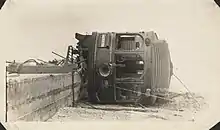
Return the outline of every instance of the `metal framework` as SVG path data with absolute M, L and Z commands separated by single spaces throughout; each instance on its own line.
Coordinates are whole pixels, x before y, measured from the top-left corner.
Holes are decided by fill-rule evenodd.
M 63 58 L 60 62 L 56 61 L 47 62 L 40 60 L 40 61 L 44 62 L 42 63 L 37 62 L 35 59 L 30 59 L 22 63 L 18 63 L 14 61 L 15 62 L 6 62 L 10 64 L 6 67 L 6 71 L 10 74 L 14 73 L 21 74 L 52 74 L 65 73 L 69 73 L 78 69 L 77 63 L 74 62 L 73 51 L 74 51 L 72 46 L 69 46 L 68 48 L 67 55 L 68 56 L 64 57 L 54 52 L 51 52 L 56 55 L 57 55 L 62 58 Z M 27 64 L 32 62 L 33 63 L 34 61 L 35 65 L 29 65 Z
M 90 35 L 83 35 L 77 33 L 75 37 L 79 41 L 77 45 L 79 55 L 77 60 L 85 59 L 86 68 L 85 73 L 88 75 L 85 77 L 88 82 L 87 89 L 88 97 L 91 102 L 98 103 L 121 103 L 128 102 L 130 103 L 135 102 L 142 97 L 146 97 L 148 95 L 156 94 L 156 97 L 160 95 L 160 96 L 167 92 L 169 88 L 170 73 L 171 67 L 171 63 L 168 45 L 165 40 L 159 40 L 155 32 L 138 32 L 134 33 L 130 32 L 123 33 L 111 32 L 99 33 L 101 32 L 94 32 Z M 148 96 L 153 104 L 156 100 L 155 96 Z M 141 70 L 141 74 L 136 73 Z M 140 61 L 144 63 L 139 64 Z

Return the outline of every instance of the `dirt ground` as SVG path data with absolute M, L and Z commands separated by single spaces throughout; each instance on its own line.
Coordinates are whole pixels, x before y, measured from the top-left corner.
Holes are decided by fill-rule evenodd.
M 129 120 L 144 120 L 155 119 L 159 120 L 178 121 L 189 121 L 193 122 L 195 121 L 194 117 L 198 114 L 197 113 L 207 108 L 208 104 L 204 101 L 206 100 L 201 96 L 193 94 L 193 98 L 189 93 L 176 93 L 172 92 L 174 93 L 170 93 L 168 99 L 172 99 L 174 101 L 163 102 L 159 101 L 153 106 L 142 108 L 143 107 L 132 106 L 106 105 L 92 105 L 85 103 L 79 103 L 75 108 L 73 107 L 66 107 L 59 110 L 56 115 L 54 115 L 50 120 L 49 118 L 48 122 L 58 121 L 63 122 L 68 121 L 72 121 L 93 120 L 103 120 L 107 121 L 111 120 L 122 120 L 120 121 Z

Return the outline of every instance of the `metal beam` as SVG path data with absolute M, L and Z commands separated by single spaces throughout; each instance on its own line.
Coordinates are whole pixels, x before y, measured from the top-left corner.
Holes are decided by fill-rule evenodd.
M 68 73 L 73 71 L 77 69 L 77 65 L 75 64 L 61 66 L 57 66 L 53 65 L 55 66 L 45 65 L 38 65 L 34 66 L 28 65 L 21 65 L 21 67 L 20 64 L 15 65 L 13 64 L 6 67 L 6 68 L 9 73 L 27 74 L 45 74 L 54 73 L 52 74 L 57 73 Z

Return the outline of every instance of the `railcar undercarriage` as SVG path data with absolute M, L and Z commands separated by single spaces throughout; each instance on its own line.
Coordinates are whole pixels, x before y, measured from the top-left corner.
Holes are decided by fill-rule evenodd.
M 78 54 L 77 61 L 86 60 L 86 62 L 78 65 L 87 67 L 81 67 L 84 69 L 83 73 L 88 75 L 82 77 L 87 81 L 88 79 L 87 86 L 88 98 L 90 102 L 97 103 L 133 103 L 150 104 L 154 104 L 158 96 L 159 97 L 164 97 L 168 91 L 170 82 L 170 78 L 172 74 L 172 63 L 171 63 L 168 45 L 165 41 L 158 39 L 156 33 L 152 32 L 126 33 L 117 33 L 113 32 L 101 33 L 93 32 L 92 35 L 84 35 L 77 33 L 75 37 L 79 41 L 77 45 L 78 51 L 74 54 Z
M 86 90 L 87 94 L 81 96 L 83 97 L 87 97 L 89 102 L 96 103 L 139 103 L 143 105 L 154 104 L 158 98 L 166 96 L 166 93 L 169 91 L 170 79 L 172 75 L 172 65 L 168 44 L 163 40 L 159 40 L 155 32 L 151 31 L 152 32 L 139 32 L 135 33 L 127 32 L 126 33 L 110 32 L 101 33 L 99 32 L 94 32 L 90 35 L 85 35 L 77 33 L 76 32 L 75 37 L 78 41 L 76 48 L 75 50 L 73 46 L 68 46 L 67 56 L 63 57 L 55 53 L 64 59 L 59 62 L 53 63 L 55 62 L 39 64 L 35 61 L 37 63 L 35 66 L 25 65 L 26 63 L 21 63 L 11 62 L 7 69 L 9 73 L 27 74 L 58 73 L 66 73 L 78 71 L 81 76 L 82 91 Z M 76 55 L 76 59 L 74 59 L 74 55 Z

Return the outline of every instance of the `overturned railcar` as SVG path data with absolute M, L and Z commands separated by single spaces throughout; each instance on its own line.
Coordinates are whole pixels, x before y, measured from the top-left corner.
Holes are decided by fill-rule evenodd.
M 81 68 L 82 81 L 86 88 L 88 96 L 89 101 L 93 103 L 139 103 L 148 105 L 155 103 L 158 97 L 164 97 L 169 90 L 170 81 L 172 74 L 172 64 L 169 50 L 168 45 L 165 40 L 159 40 L 155 32 L 151 31 L 152 32 L 142 32 L 132 33 L 128 32 L 124 33 L 110 32 L 106 32 L 102 33 L 98 32 L 94 32 L 90 35 L 85 35 L 77 33 L 75 34 L 75 38 L 79 41 L 77 44 L 77 49 L 74 53 L 78 55 L 77 58 L 78 61 L 85 61 L 78 64 Z

